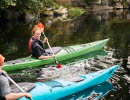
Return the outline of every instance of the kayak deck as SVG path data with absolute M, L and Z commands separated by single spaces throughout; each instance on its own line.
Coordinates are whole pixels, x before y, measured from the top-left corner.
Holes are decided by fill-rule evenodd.
M 103 40 L 102 40 L 94 42 L 83 44 L 73 46 L 63 47 L 56 53 L 56 58 L 57 58 L 59 62 L 62 61 L 73 58 L 86 54 L 92 52 L 102 49 L 102 48 L 106 43 L 109 40 L 107 39 Z M 22 58 L 20 59 L 7 62 L 6 61 L 3 69 L 7 71 L 9 71 L 19 69 L 31 67 L 40 66 L 42 65 L 55 63 L 55 62 L 54 58 L 44 59 L 37 59 L 33 57 L 29 56 L 29 57 Z
M 68 81 L 64 79 L 57 79 L 45 82 L 39 82 L 35 83 L 36 87 L 29 92 L 32 94 L 32 98 L 35 100 L 56 100 L 72 94 L 83 90 L 90 87 L 94 86 L 103 82 L 107 80 L 111 77 L 118 67 L 118 65 L 114 66 L 113 66 L 109 68 L 105 69 L 92 73 L 86 74 L 87 75 L 78 76 L 83 80 L 77 81 Z M 20 99 L 18 100 L 28 100 L 24 97 Z

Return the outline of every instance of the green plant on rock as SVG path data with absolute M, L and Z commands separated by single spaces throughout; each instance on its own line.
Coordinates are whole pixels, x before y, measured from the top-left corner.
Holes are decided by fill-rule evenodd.
M 69 16 L 72 17 L 77 17 L 83 14 L 85 12 L 83 10 L 77 7 L 72 7 L 70 8 L 69 9 Z
M 125 1 L 120 2 L 124 5 L 128 5 L 130 4 L 126 1 Z

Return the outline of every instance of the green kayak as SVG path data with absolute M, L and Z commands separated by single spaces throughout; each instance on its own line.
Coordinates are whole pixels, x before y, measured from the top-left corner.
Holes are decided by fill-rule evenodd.
M 89 43 L 77 45 L 74 46 L 62 47 L 54 54 L 56 54 L 56 58 L 57 58 L 59 62 L 65 60 L 77 57 L 88 53 L 102 49 L 102 48 L 106 43 L 108 40 L 109 39 L 105 39 L 103 40 L 97 41 Z M 54 58 L 44 59 L 37 59 L 33 57 L 29 56 L 30 57 L 27 57 L 19 59 L 6 62 L 5 62 L 3 70 L 9 71 L 14 70 L 26 68 L 40 66 L 42 65 L 55 63 L 55 62 Z

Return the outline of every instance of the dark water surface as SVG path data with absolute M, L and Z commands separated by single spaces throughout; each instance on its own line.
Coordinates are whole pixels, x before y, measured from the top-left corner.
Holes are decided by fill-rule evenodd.
M 81 57 L 79 65 L 81 64 L 86 67 L 86 73 L 95 71 L 99 70 L 108 66 L 109 67 L 117 64 L 120 66 L 117 71 L 109 81 L 109 83 L 106 82 L 101 84 L 99 90 L 95 90 L 99 86 L 95 86 L 87 90 L 85 90 L 77 94 L 72 95 L 63 99 L 64 100 L 93 100 L 94 98 L 99 96 L 99 93 L 102 93 L 106 88 L 106 91 L 102 94 L 106 95 L 102 97 L 102 100 L 129 100 L 130 98 L 130 12 L 128 11 L 116 11 L 110 12 L 112 11 L 108 11 L 104 12 L 93 12 L 85 14 L 78 18 L 73 20 L 67 20 L 61 21 L 60 19 L 44 18 L 39 19 L 44 23 L 46 23 L 45 30 L 45 32 L 48 38 L 51 45 L 52 46 L 67 46 L 85 43 L 92 42 L 98 40 L 109 38 L 109 40 L 104 49 L 108 54 L 103 53 L 98 53 L 98 55 L 95 59 L 95 55 L 91 54 L 91 58 L 88 54 L 85 58 Z M 15 59 L 25 57 L 30 55 L 28 50 L 27 47 L 28 41 L 31 36 L 31 30 L 33 26 L 35 23 L 35 21 L 29 22 L 28 23 L 24 21 L 13 20 L 8 22 L 3 20 L 0 24 L 0 53 L 4 55 L 6 57 L 6 61 Z M 12 77 L 18 82 L 25 81 L 32 81 L 34 82 L 38 76 L 40 71 L 40 69 L 25 69 L 27 70 L 18 71 L 16 74 L 16 71 L 12 72 L 9 72 Z M 75 65 L 79 59 L 80 57 L 71 60 L 60 63 L 64 64 L 68 64 Z M 97 91 L 98 94 L 92 95 L 92 96 L 86 99 L 84 98 L 93 92 L 93 91 Z M 109 86 L 104 86 L 102 85 L 106 84 Z M 110 86 L 109 90 L 107 88 Z M 115 91 L 110 91 L 113 90 Z

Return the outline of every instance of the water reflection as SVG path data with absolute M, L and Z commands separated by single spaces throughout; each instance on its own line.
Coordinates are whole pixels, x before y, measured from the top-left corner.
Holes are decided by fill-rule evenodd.
M 67 61 L 62 61 L 61 64 L 68 65 L 66 64 L 70 65 L 74 65 L 75 61 L 77 64 L 77 62 L 81 62 L 82 61 L 83 63 L 83 60 L 94 58 L 99 58 L 99 57 L 108 55 L 108 53 L 103 50 L 100 50 L 93 52 L 83 55 L 80 56 L 73 59 L 65 60 Z
M 106 81 L 107 82 L 104 82 L 95 86 L 89 88 L 79 92 L 66 97 L 59 99 L 57 100 L 95 100 L 99 99 L 105 95 L 109 92 L 111 91 L 115 91 L 115 90 L 111 83 Z
M 129 100 L 130 96 L 130 82 L 129 80 L 130 74 L 130 23 L 129 18 L 130 20 L 130 11 L 106 11 L 104 12 L 95 12 L 87 13 L 76 19 L 70 20 L 57 20 L 53 21 L 53 18 L 47 19 L 47 23 L 45 18 L 41 18 L 42 23 L 47 24 L 45 27 L 45 32 L 50 42 L 51 46 L 67 46 L 79 44 L 86 43 L 98 40 L 109 38 L 109 40 L 106 46 L 105 50 L 107 51 L 108 55 L 101 57 L 101 56 L 91 59 L 80 57 L 79 56 L 80 59 L 76 58 L 77 59 L 70 61 L 73 62 L 69 65 L 77 65 L 76 62 L 81 59 L 81 64 L 80 62 L 77 63 L 85 67 L 87 74 L 87 72 L 91 72 L 117 64 L 121 66 L 111 79 L 111 82 L 117 90 L 117 92 L 112 92 L 104 97 L 108 100 Z M 34 21 L 27 24 L 26 22 L 22 21 L 13 21 L 11 22 L 1 22 L 0 25 L 1 25 L 0 30 L 0 44 L 1 48 L 0 49 L 0 53 L 4 55 L 6 58 L 6 60 L 11 60 L 23 57 L 28 56 L 30 55 L 27 48 L 27 44 L 30 37 L 31 28 L 35 23 Z M 33 80 L 37 78 L 39 74 L 38 73 L 40 69 L 29 69 L 27 70 L 23 70 L 23 74 L 21 75 L 13 74 L 14 80 L 17 75 L 16 82 L 18 78 L 19 80 L 17 81 L 28 81 L 29 77 L 31 77 L 29 81 Z M 65 61 L 67 62 L 63 62 L 63 64 L 68 64 L 71 62 Z M 109 96 L 111 95 L 115 96 L 113 97 Z M 33 72 L 33 74 L 30 73 Z M 37 73 L 36 75 L 34 74 Z

